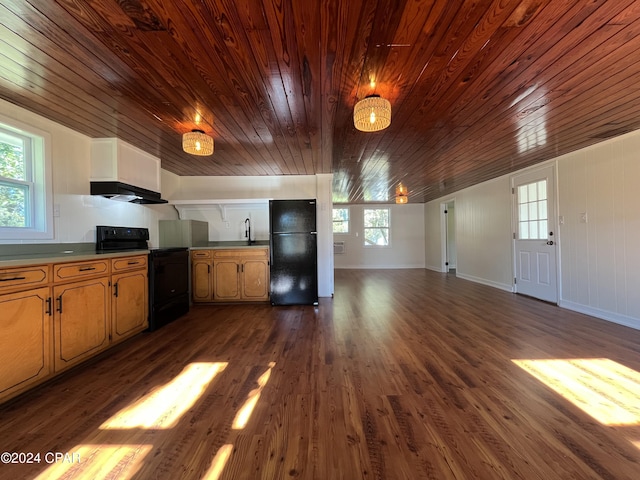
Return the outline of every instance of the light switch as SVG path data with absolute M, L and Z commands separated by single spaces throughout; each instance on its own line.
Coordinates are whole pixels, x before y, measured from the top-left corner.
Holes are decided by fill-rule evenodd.
M 587 223 L 588 221 L 587 213 L 586 212 L 582 212 L 580 215 L 580 223 Z

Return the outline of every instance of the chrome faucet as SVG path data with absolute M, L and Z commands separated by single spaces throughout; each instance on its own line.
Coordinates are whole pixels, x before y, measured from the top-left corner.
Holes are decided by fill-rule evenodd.
M 251 237 L 251 222 L 250 218 L 246 218 L 245 221 L 245 236 L 247 239 L 249 245 L 251 245 L 252 242 Z

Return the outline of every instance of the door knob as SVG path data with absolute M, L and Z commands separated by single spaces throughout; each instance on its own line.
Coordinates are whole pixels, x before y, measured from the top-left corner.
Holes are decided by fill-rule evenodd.
M 554 245 L 554 243 L 551 239 L 550 241 L 547 241 L 546 244 L 549 245 Z

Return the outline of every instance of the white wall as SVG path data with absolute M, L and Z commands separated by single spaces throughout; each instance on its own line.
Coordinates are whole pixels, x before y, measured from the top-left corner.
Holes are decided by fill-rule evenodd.
M 60 216 L 54 218 L 54 238 L 50 240 L 23 241 L 0 239 L 1 244 L 32 243 L 68 243 L 95 242 L 96 225 L 134 226 L 150 228 L 151 246 L 159 246 L 158 220 L 177 218 L 175 210 L 168 205 L 148 206 L 125 203 L 90 195 L 90 138 L 8 102 L 0 100 L 0 109 L 4 116 L 15 119 L 49 133 L 51 137 L 52 161 L 53 203 L 59 208 Z
M 640 328 L 640 130 L 558 158 L 559 215 L 565 218 L 559 229 L 561 284 L 560 306 L 572 309 L 634 327 Z M 580 218 L 584 212 L 587 216 L 587 222 L 583 223 Z
M 557 158 L 558 198 L 559 221 L 564 220 L 558 227 L 559 291 L 559 306 L 640 329 L 640 223 L 640 130 Z M 513 266 L 512 245 L 511 207 L 509 175 L 505 176 L 456 193 L 457 276 L 506 289 L 512 289 Z M 450 197 L 443 197 L 425 205 L 426 244 L 426 267 L 440 271 L 442 262 L 440 205 Z M 586 214 L 587 222 L 581 221 L 582 214 Z
M 435 243 L 426 249 L 426 266 L 437 271 L 442 271 L 443 257 L 443 250 L 441 241 L 443 222 L 441 217 L 443 213 L 441 204 L 455 200 L 455 209 L 454 224 L 456 243 L 456 276 L 493 286 L 511 292 L 513 275 L 511 248 L 511 189 L 508 175 L 499 178 L 456 192 L 454 196 L 442 198 L 428 203 L 425 209 L 425 224 L 429 226 L 428 241 Z
M 178 190 L 174 190 L 168 200 L 188 201 L 189 200 L 234 199 L 297 199 L 316 198 L 317 194 L 316 175 L 289 175 L 287 176 L 258 176 L 224 177 L 203 176 L 197 177 L 186 176 L 180 177 L 180 186 Z
M 424 204 L 409 204 L 400 205 L 379 205 L 383 207 L 390 207 L 390 247 L 365 247 L 363 239 L 364 217 L 364 208 L 372 208 L 378 205 L 366 205 L 358 204 L 350 205 L 349 234 L 333 234 L 333 241 L 345 241 L 345 253 L 333 255 L 335 268 L 425 268 L 425 223 Z

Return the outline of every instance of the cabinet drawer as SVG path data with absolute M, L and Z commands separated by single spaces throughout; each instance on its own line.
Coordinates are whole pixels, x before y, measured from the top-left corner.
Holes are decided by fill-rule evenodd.
M 62 280 L 81 278 L 102 274 L 109 274 L 109 267 L 108 260 L 99 260 L 101 261 L 71 263 L 54 265 L 54 281 L 64 281 Z
M 210 250 L 192 250 L 191 253 L 191 258 L 194 259 L 208 259 L 212 258 L 212 251 Z
M 213 251 L 213 258 L 228 258 L 232 257 L 237 258 L 246 258 L 248 257 L 253 258 L 258 257 L 262 257 L 266 258 L 268 255 L 268 248 L 247 248 L 245 249 L 221 249 Z
M 49 265 L 43 265 L 41 266 L 22 267 L 16 268 L 0 269 L 0 290 L 4 291 L 9 289 L 14 290 L 22 287 L 29 288 L 34 287 L 48 283 L 49 279 Z
M 117 258 L 112 259 L 112 272 L 118 272 L 135 269 L 146 268 L 147 264 L 147 255 L 140 255 L 138 256 L 133 256 L 129 257 Z

